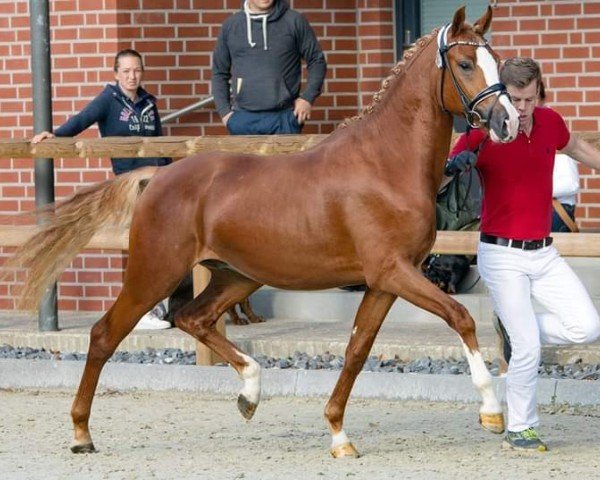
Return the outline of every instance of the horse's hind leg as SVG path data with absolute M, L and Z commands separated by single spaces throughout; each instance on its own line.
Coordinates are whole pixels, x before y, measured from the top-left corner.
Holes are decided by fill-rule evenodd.
M 388 293 L 376 292 L 367 289 L 357 313 L 352 332 L 345 354 L 345 360 L 343 368 L 335 387 L 325 409 L 325 416 L 332 435 L 331 455 L 337 458 L 345 456 L 357 457 L 358 453 L 347 437 L 343 430 L 343 420 L 345 409 L 350 392 L 371 348 L 384 319 L 397 296 Z
M 133 328 L 142 315 L 151 308 L 158 301 L 168 295 L 168 290 L 154 295 L 150 292 L 145 302 L 133 302 L 127 288 L 125 287 L 110 310 L 91 328 L 90 341 L 86 363 L 77 393 L 72 406 L 71 413 L 74 429 L 74 441 L 71 447 L 72 453 L 83 453 L 94 452 L 95 450 L 89 430 L 89 420 L 92 402 L 102 368 L 121 342 Z
M 406 262 L 398 262 L 394 271 L 376 280 L 378 287 L 385 291 L 392 292 L 419 307 L 441 317 L 453 329 L 457 332 L 461 339 L 464 351 L 470 367 L 473 384 L 481 395 L 483 401 L 480 410 L 480 422 L 483 428 L 494 433 L 502 433 L 504 429 L 504 420 L 501 407 L 493 388 L 492 378 L 480 353 L 476 333 L 475 323 L 465 307 L 443 292 L 423 276 L 419 269 Z
M 71 412 L 74 428 L 74 441 L 71 447 L 72 453 L 86 453 L 95 451 L 89 430 L 89 420 L 92 402 L 102 368 L 114 352 L 119 344 L 131 331 L 141 317 L 145 313 L 161 299 L 168 295 L 170 287 L 158 292 L 152 290 L 151 284 L 131 278 L 124 286 L 122 291 L 114 304 L 109 310 L 91 329 L 88 354 L 84 370 L 77 393 L 72 406 Z M 142 292 L 143 298 L 131 296 L 129 285 L 135 285 L 139 287 L 138 292 Z M 177 283 L 172 284 L 173 289 Z
M 252 417 L 258 405 L 260 398 L 260 364 L 240 350 L 231 342 L 218 332 L 215 326 L 217 321 L 224 312 L 259 288 L 261 284 L 229 269 L 211 269 L 211 278 L 208 285 L 204 291 L 190 303 L 177 312 L 175 316 L 175 326 L 188 333 L 204 344 L 227 361 L 237 371 L 244 382 L 244 386 L 238 398 L 238 407 L 242 415 L 248 420 Z

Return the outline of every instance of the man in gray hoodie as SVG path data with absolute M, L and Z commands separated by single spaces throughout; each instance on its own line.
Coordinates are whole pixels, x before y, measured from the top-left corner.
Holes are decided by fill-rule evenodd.
M 299 133 L 305 121 L 310 118 L 311 105 L 321 93 L 327 67 L 325 58 L 310 24 L 301 14 L 289 8 L 287 0 L 246 0 L 242 9 L 224 22 L 213 53 L 212 74 L 212 89 L 218 113 L 231 134 L 254 134 Z M 307 63 L 308 77 L 305 89 L 301 92 L 301 63 L 303 59 Z

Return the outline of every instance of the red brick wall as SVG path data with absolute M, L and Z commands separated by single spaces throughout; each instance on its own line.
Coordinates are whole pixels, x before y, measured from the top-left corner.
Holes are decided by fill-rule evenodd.
M 159 108 L 163 114 L 182 108 L 210 94 L 210 61 L 214 42 L 223 20 L 240 7 L 240 0 L 53 0 L 50 4 L 52 53 L 53 123 L 58 126 L 100 92 L 105 83 L 113 81 L 112 64 L 115 52 L 121 48 L 132 47 L 143 53 L 146 65 L 145 87 L 159 98 Z M 380 81 L 393 62 L 392 0 L 295 0 L 290 3 L 305 14 L 313 26 L 327 55 L 329 72 L 324 94 L 318 100 L 306 133 L 329 133 L 341 119 L 354 114 L 378 87 Z M 32 130 L 28 0 L 0 3 L 0 138 L 31 136 Z M 59 308 L 66 310 L 106 310 L 120 290 L 125 252 L 87 252 L 78 257 L 61 278 L 59 286 Z M 28 159 L 0 159 L 0 214 L 32 209 L 33 205 L 32 161 Z M 55 159 L 57 198 L 65 197 L 82 185 L 111 177 L 109 159 Z M 224 134 L 225 130 L 212 109 L 205 109 L 181 118 L 166 128 L 166 135 L 199 135 Z M 0 285 L 0 309 L 13 309 L 13 284 Z M 97 136 L 96 127 L 81 135 Z M 359 29 L 364 38 L 358 39 Z
M 564 115 L 572 131 L 600 131 L 600 63 L 597 59 L 600 55 L 600 1 L 512 1 L 500 0 L 494 13 L 493 32 L 493 45 L 503 57 L 516 55 L 533 57 L 540 62 L 548 92 L 548 104 Z M 584 166 L 580 166 L 582 184 L 577 215 L 581 228 L 600 229 L 600 180 L 596 172 Z
M 60 125 L 72 113 L 79 110 L 102 89 L 104 84 L 113 80 L 112 65 L 114 54 L 119 48 L 132 47 L 143 53 L 146 63 L 145 87 L 159 98 L 159 108 L 163 114 L 179 109 L 209 95 L 211 52 L 222 21 L 239 7 L 241 0 L 51 0 L 51 17 L 54 125 Z M 541 61 L 548 84 L 551 104 L 564 114 L 574 130 L 598 131 L 600 90 L 600 63 L 594 60 L 600 52 L 600 1 L 573 2 L 557 1 L 499 1 L 493 26 L 493 45 L 505 56 L 516 54 L 533 55 Z M 394 0 L 292 0 L 291 5 L 306 14 L 316 32 L 327 57 L 329 70 L 324 93 L 318 100 L 306 133 L 328 133 L 343 119 L 367 104 L 394 62 Z M 29 137 L 32 132 L 28 0 L 0 1 L 0 138 Z M 61 278 L 59 294 L 61 310 L 106 310 L 120 290 L 125 253 L 85 252 Z M 28 159 L 0 159 L 0 214 L 31 209 L 33 202 L 32 162 Z M 83 184 L 100 181 L 111 176 L 108 159 L 55 159 L 57 198 L 64 197 Z M 205 135 L 226 133 L 211 108 L 182 117 L 166 129 L 166 135 Z M 584 190 L 579 214 L 584 227 L 600 228 L 600 179 L 582 169 Z M 0 284 L 0 309 L 13 308 L 11 284 Z M 97 136 L 96 128 L 92 128 L 83 135 Z

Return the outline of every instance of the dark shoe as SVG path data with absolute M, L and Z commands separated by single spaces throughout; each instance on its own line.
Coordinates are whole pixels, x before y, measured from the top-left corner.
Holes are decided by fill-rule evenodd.
M 494 326 L 499 338 L 499 348 L 503 358 L 507 365 L 509 364 L 512 353 L 512 349 L 509 337 L 501 321 L 498 316 L 494 312 L 493 317 L 493 322 Z
M 540 439 L 538 434 L 534 428 L 530 428 L 520 432 L 514 432 L 508 431 L 503 442 L 503 448 L 506 448 L 521 451 L 535 451 L 544 452 L 548 450 L 546 444 Z

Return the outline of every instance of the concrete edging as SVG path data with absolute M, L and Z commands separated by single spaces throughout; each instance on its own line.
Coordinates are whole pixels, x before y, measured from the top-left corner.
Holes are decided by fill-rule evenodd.
M 100 388 L 119 391 L 142 390 L 163 391 L 170 390 L 227 395 L 237 395 L 242 385 L 232 368 L 170 365 L 108 363 L 104 368 L 99 384 Z M 471 377 L 462 375 L 409 374 L 368 372 L 361 372 L 352 392 L 352 398 L 379 398 L 384 399 L 471 402 L 480 402 L 479 397 L 471 382 Z M 85 362 L 72 361 L 0 359 L 0 389 L 48 388 L 77 388 Z M 340 371 L 263 369 L 262 392 L 264 396 L 330 396 Z M 538 403 L 542 405 L 559 404 L 584 405 L 600 405 L 600 381 L 560 380 L 543 378 L 538 380 Z M 500 399 L 504 401 L 504 379 L 494 378 L 495 389 Z

